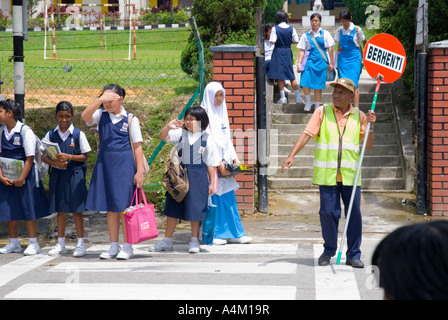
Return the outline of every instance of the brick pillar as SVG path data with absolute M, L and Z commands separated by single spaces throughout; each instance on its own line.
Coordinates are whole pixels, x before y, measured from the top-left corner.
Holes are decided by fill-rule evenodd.
M 430 48 L 428 66 L 428 163 L 427 168 L 428 180 L 428 201 L 430 214 L 436 216 L 448 216 L 448 41 L 430 44 Z
M 255 145 L 255 121 L 256 117 L 255 108 L 255 63 L 254 59 L 255 55 L 255 46 L 231 45 L 210 47 L 210 50 L 213 54 L 213 81 L 220 82 L 226 91 L 226 101 L 228 112 L 231 132 L 233 133 L 233 142 L 240 162 L 254 169 L 256 159 L 255 154 L 256 150 Z M 254 196 L 255 192 L 254 175 L 238 175 L 235 177 L 241 187 L 235 192 L 240 212 L 253 212 L 254 208 Z

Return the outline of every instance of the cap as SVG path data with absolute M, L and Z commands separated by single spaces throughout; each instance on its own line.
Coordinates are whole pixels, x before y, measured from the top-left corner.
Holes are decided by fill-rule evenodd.
M 347 78 L 340 78 L 336 81 L 329 84 L 334 87 L 337 85 L 340 85 L 344 87 L 353 93 L 355 92 L 356 88 L 356 86 L 353 81 Z

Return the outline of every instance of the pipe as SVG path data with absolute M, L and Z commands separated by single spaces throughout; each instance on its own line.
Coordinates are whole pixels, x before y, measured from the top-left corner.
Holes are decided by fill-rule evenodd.
M 419 76 L 419 84 L 417 90 L 418 102 L 417 141 L 417 184 L 417 214 L 422 215 L 427 213 L 427 119 L 427 93 L 428 77 L 427 72 L 428 54 L 425 52 L 418 54 L 418 68 L 417 73 Z
M 256 65 L 256 99 L 257 121 L 257 142 L 258 146 L 257 150 L 258 154 L 258 159 L 257 163 L 258 167 L 257 173 L 258 185 L 258 211 L 264 213 L 268 213 L 268 197 L 267 174 L 268 165 L 267 152 L 267 145 L 266 102 L 266 83 L 265 79 L 266 75 L 265 62 L 265 57 L 261 55 L 255 57 Z

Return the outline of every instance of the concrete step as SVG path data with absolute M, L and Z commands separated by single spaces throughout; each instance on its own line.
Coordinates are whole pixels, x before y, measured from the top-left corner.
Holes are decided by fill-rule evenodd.
M 269 166 L 268 174 L 273 177 L 274 174 L 276 178 L 312 178 L 313 172 L 313 167 L 308 167 L 300 166 L 301 162 L 299 161 L 295 161 L 299 166 L 292 166 L 288 169 L 281 173 L 281 165 L 275 166 Z M 401 166 L 389 167 L 366 167 L 362 166 L 362 179 L 367 178 L 402 178 L 403 174 Z
M 271 130 L 278 130 L 278 132 L 280 132 L 284 134 L 301 134 L 305 129 L 307 125 L 308 124 L 300 123 L 294 123 L 292 124 L 272 124 L 271 126 Z M 374 130 L 380 132 L 384 134 L 390 134 L 395 133 L 395 127 L 391 124 L 393 123 L 375 123 L 374 128 Z M 276 133 L 274 132 L 270 132 L 274 134 Z
M 304 112 L 304 104 L 295 104 L 295 97 L 291 98 L 287 98 L 289 103 L 285 104 L 281 104 L 273 103 L 272 106 L 272 113 L 291 113 L 307 115 L 308 114 L 312 114 L 312 111 L 308 112 Z M 375 113 L 379 114 L 380 113 L 392 113 L 392 104 L 389 102 L 377 102 L 375 108 Z M 372 105 L 372 101 L 368 102 L 360 102 L 360 110 L 366 113 L 370 110 Z M 326 101 L 322 103 L 327 103 Z M 276 101 L 279 99 L 275 100 Z
M 368 167 L 392 167 L 401 166 L 401 157 L 393 155 L 372 155 L 364 157 L 362 165 Z M 296 164 L 300 164 L 302 166 L 307 166 L 312 167 L 313 165 L 314 155 L 302 155 L 295 160 Z M 287 157 L 287 155 L 270 155 L 269 159 L 271 164 L 277 164 L 281 165 Z
M 360 96 L 360 103 L 368 103 L 372 104 L 374 96 L 374 93 L 361 93 Z M 379 93 L 377 97 L 377 103 L 391 103 L 391 95 L 388 93 Z M 332 92 L 322 92 L 322 98 L 321 102 L 326 104 L 332 102 Z M 295 95 L 293 91 L 292 92 L 285 94 L 289 104 L 296 104 L 295 99 Z M 276 103 L 280 98 L 279 92 L 274 92 L 274 103 Z M 301 94 L 302 99 L 305 99 L 303 92 L 300 91 L 300 96 Z M 312 93 L 311 98 L 314 102 L 314 96 Z
M 293 146 L 299 136 L 303 132 L 299 132 L 292 134 L 287 134 L 280 132 L 282 131 L 277 130 L 278 132 L 277 137 L 273 137 L 275 133 L 271 132 L 271 144 L 288 145 Z M 397 139 L 397 135 L 394 133 L 384 134 L 375 129 L 375 136 L 374 141 L 375 139 L 374 145 L 377 143 L 383 145 L 389 144 L 396 145 L 398 140 Z M 274 139 L 278 139 L 277 143 L 273 143 Z M 312 143 L 311 139 L 309 143 Z
M 304 108 L 300 105 L 295 106 L 298 112 L 294 112 L 288 113 L 284 112 L 272 113 L 272 120 L 273 124 L 307 124 L 312 117 L 312 113 L 302 113 L 303 109 Z M 392 113 L 376 113 L 376 124 L 384 123 L 388 122 L 390 125 L 394 117 Z
M 381 155 L 394 155 L 399 156 L 400 152 L 399 146 L 396 144 L 392 144 L 388 145 L 376 145 L 370 150 L 365 150 L 365 156 L 369 156 L 374 155 L 378 156 Z M 281 155 L 288 155 L 292 149 L 293 145 L 276 145 L 272 144 L 272 139 L 271 144 L 270 154 L 272 155 L 276 154 Z M 314 144 L 310 142 L 295 156 L 299 157 L 303 155 L 314 155 Z
M 312 178 L 287 178 L 273 177 L 268 179 L 268 187 L 271 191 L 274 190 L 292 191 L 299 190 L 318 190 L 318 186 L 312 185 Z M 402 178 L 362 178 L 362 184 L 361 186 L 363 190 L 402 190 L 404 187 L 404 182 Z

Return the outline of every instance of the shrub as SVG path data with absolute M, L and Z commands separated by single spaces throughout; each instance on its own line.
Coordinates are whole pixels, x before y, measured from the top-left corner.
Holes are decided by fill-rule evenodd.
M 234 43 L 232 44 L 255 45 L 256 40 L 255 33 L 255 17 L 256 7 L 260 7 L 263 11 L 266 6 L 266 0 L 223 0 L 219 1 L 213 0 L 196 0 L 192 10 L 192 14 L 195 18 L 204 48 L 204 54 L 206 74 L 206 82 L 210 81 L 212 76 L 212 55 L 209 50 L 209 47 L 218 45 Z M 194 77 L 197 77 L 198 62 L 197 55 L 198 51 L 192 34 L 187 45 L 182 53 L 181 64 L 184 68 L 184 71 Z

